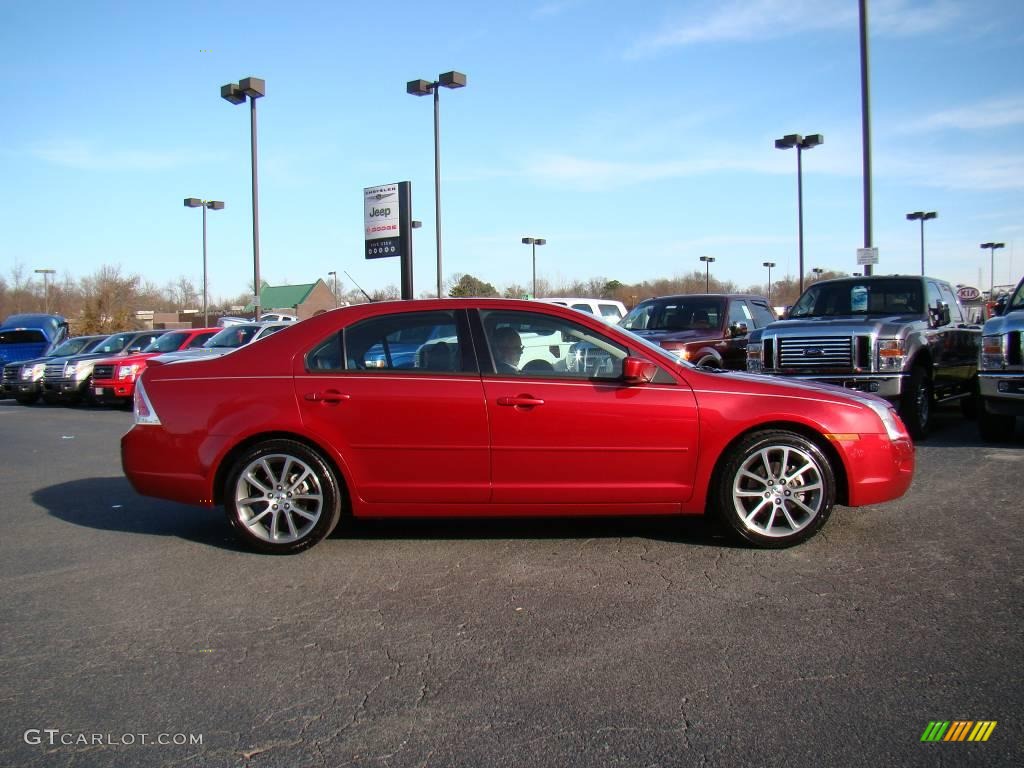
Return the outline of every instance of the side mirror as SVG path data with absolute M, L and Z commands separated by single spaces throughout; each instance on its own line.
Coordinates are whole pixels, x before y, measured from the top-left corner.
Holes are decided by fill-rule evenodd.
M 749 331 L 746 323 L 738 322 L 729 326 L 729 332 L 732 337 L 738 337 L 747 335 Z
M 938 301 L 935 308 L 929 310 L 929 316 L 931 327 L 941 327 L 950 323 L 950 311 L 948 305 L 940 301 Z
M 653 363 L 634 357 L 627 357 L 623 362 L 623 367 L 622 378 L 625 383 L 631 385 L 638 385 L 651 382 L 654 378 L 657 372 L 657 366 Z

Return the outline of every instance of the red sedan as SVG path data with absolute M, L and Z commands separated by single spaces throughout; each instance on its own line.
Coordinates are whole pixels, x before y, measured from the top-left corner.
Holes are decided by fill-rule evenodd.
M 304 550 L 329 535 L 342 517 L 573 515 L 715 515 L 740 539 L 758 547 L 785 547 L 810 538 L 824 525 L 835 503 L 858 507 L 898 498 L 910 487 L 914 467 L 914 446 L 896 412 L 880 398 L 832 387 L 695 367 L 628 332 L 571 310 L 540 302 L 487 299 L 448 299 L 364 304 L 321 314 L 217 359 L 149 364 L 135 391 L 135 425 L 122 439 L 122 466 L 137 492 L 203 506 L 222 505 L 242 541 L 260 551 L 286 553 Z

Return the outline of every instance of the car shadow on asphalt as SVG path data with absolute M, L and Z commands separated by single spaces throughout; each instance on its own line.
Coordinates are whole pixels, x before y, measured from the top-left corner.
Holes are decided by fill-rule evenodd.
M 93 529 L 154 536 L 172 536 L 230 551 L 247 552 L 235 539 L 220 508 L 204 508 L 138 496 L 124 476 L 76 480 L 57 484 L 38 489 L 32 496 L 34 502 L 46 510 L 51 516 L 71 524 Z
M 358 519 L 344 517 L 330 538 L 378 540 L 389 539 L 403 540 L 418 539 L 441 540 L 495 539 L 536 540 L 605 538 L 643 538 L 690 545 L 733 548 L 740 546 L 703 517 L 615 517 L 506 518 Z M 94 529 L 152 536 L 170 536 L 233 552 L 251 552 L 236 540 L 220 508 L 209 509 L 138 496 L 123 476 L 70 481 L 41 488 L 33 494 L 33 501 L 54 517 L 70 524 Z

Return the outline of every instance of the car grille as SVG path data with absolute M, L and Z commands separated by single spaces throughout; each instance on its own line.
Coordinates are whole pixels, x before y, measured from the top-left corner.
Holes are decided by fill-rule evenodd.
M 13 382 L 17 380 L 21 364 L 20 362 L 16 364 L 11 364 L 4 366 L 2 377 L 3 382 Z
M 112 364 L 105 364 L 103 365 L 95 365 L 93 373 L 94 379 L 103 380 L 108 380 L 113 378 L 115 366 Z
M 812 337 L 783 337 L 778 339 L 778 367 L 782 369 L 798 370 L 849 369 L 853 368 L 853 355 L 852 338 L 848 336 L 814 336 Z
M 63 379 L 64 371 L 64 363 L 51 363 L 46 365 L 44 376 L 44 379 L 49 380 L 59 380 Z

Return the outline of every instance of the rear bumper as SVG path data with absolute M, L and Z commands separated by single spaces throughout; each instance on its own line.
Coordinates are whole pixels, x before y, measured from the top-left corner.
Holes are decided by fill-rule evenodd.
M 212 471 L 204 471 L 202 467 L 184 467 L 180 458 L 193 453 L 180 445 L 182 439 L 171 436 L 160 426 L 136 425 L 121 438 L 121 462 L 124 473 L 135 490 L 142 495 L 171 500 L 191 505 L 214 506 L 212 495 Z

